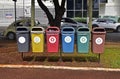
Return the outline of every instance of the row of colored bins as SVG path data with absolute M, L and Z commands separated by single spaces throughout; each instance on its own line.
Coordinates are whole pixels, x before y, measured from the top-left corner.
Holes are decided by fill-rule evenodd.
M 62 52 L 65 53 L 73 53 L 74 51 L 74 47 L 75 33 L 75 29 L 72 27 L 63 27 L 61 30 L 61 34 Z M 92 52 L 97 53 L 103 53 L 104 49 L 105 36 L 106 32 L 105 29 L 101 28 L 94 28 L 92 31 L 91 44 Z M 59 28 L 55 27 L 48 27 L 46 30 L 46 38 L 47 52 L 58 52 L 59 50 L 59 35 L 60 31 Z M 31 34 L 32 48 L 32 52 L 44 52 L 44 38 L 45 40 L 44 35 L 45 32 L 44 28 L 40 27 L 33 27 L 31 30 Z M 78 53 L 88 53 L 89 51 L 90 35 L 90 30 L 87 28 L 83 27 L 79 27 L 77 30 L 77 49 Z M 29 33 L 28 28 L 17 28 L 17 33 L 18 47 L 18 51 L 21 52 L 28 52 L 30 47 L 29 48 L 30 44 L 30 31 Z

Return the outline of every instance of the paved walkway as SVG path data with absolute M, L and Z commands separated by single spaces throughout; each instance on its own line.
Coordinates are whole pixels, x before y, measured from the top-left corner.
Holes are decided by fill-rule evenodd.
M 50 66 L 34 65 L 0 65 L 0 79 L 120 79 L 120 69 L 116 69 L 102 68 L 96 68 L 80 67 L 70 67 L 54 66 Z

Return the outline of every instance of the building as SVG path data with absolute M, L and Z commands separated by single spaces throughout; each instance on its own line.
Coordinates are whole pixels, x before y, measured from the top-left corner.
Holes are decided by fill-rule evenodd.
M 93 0 L 93 17 L 106 16 L 120 16 L 120 0 Z M 68 17 L 72 17 L 70 18 L 77 17 L 87 17 L 87 0 L 67 0 L 66 5 L 66 11 L 65 16 Z M 11 0 L 0 0 L 0 23 L 4 21 L 9 23 L 10 22 L 14 20 L 14 2 Z M 31 14 L 31 0 L 17 0 L 17 17 L 23 16 L 27 17 L 29 16 L 30 18 Z M 41 23 L 45 24 L 47 23 L 47 19 L 46 15 L 40 8 L 37 3 L 37 0 L 35 0 L 35 6 L 36 4 L 35 11 L 35 17 L 40 20 Z M 53 15 L 54 13 L 54 8 L 52 2 L 50 0 L 46 0 L 45 4 L 46 4 L 52 13 Z M 60 1 L 62 0 L 58 0 Z

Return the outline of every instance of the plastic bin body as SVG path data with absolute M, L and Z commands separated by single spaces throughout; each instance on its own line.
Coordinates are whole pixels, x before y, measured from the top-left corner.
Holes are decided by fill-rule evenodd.
M 33 27 L 31 30 L 31 34 L 32 48 L 32 52 L 35 53 L 40 53 L 44 52 L 44 28 L 42 27 Z
M 60 32 L 59 28 L 55 27 L 49 27 L 46 29 L 46 33 L 47 47 L 47 52 L 50 53 L 58 53 L 59 49 L 59 32 Z
M 78 53 L 88 53 L 89 51 L 89 46 L 90 36 L 90 32 L 88 28 L 86 27 L 87 28 L 83 27 L 79 27 L 77 30 L 77 49 Z
M 105 38 L 106 32 L 104 28 L 101 28 L 97 27 L 98 28 L 94 28 L 92 31 L 92 45 L 91 43 L 92 47 L 91 45 L 92 51 L 94 53 L 103 53 L 104 52 L 104 48 Z
M 62 38 L 62 51 L 65 53 L 73 53 L 74 51 L 74 43 L 75 33 L 75 29 L 72 27 L 63 27 L 61 32 Z
M 17 27 L 16 30 L 16 36 L 18 48 L 18 52 L 24 53 L 25 52 L 29 52 L 30 48 L 30 43 L 29 39 L 30 39 L 29 35 L 29 31 L 28 28 L 22 27 Z

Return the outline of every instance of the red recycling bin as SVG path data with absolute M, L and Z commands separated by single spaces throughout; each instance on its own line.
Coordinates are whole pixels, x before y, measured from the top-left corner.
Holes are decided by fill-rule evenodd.
M 106 32 L 104 28 L 96 27 L 97 28 L 93 28 L 92 33 L 92 39 L 91 46 L 92 44 L 91 48 L 92 46 L 92 52 L 94 53 L 98 53 L 99 54 L 104 52 L 104 48 L 105 38 Z
M 52 26 L 53 27 L 49 27 L 46 29 L 46 33 L 47 47 L 47 52 L 52 53 L 57 53 L 59 50 L 59 35 L 60 31 L 58 27 Z

